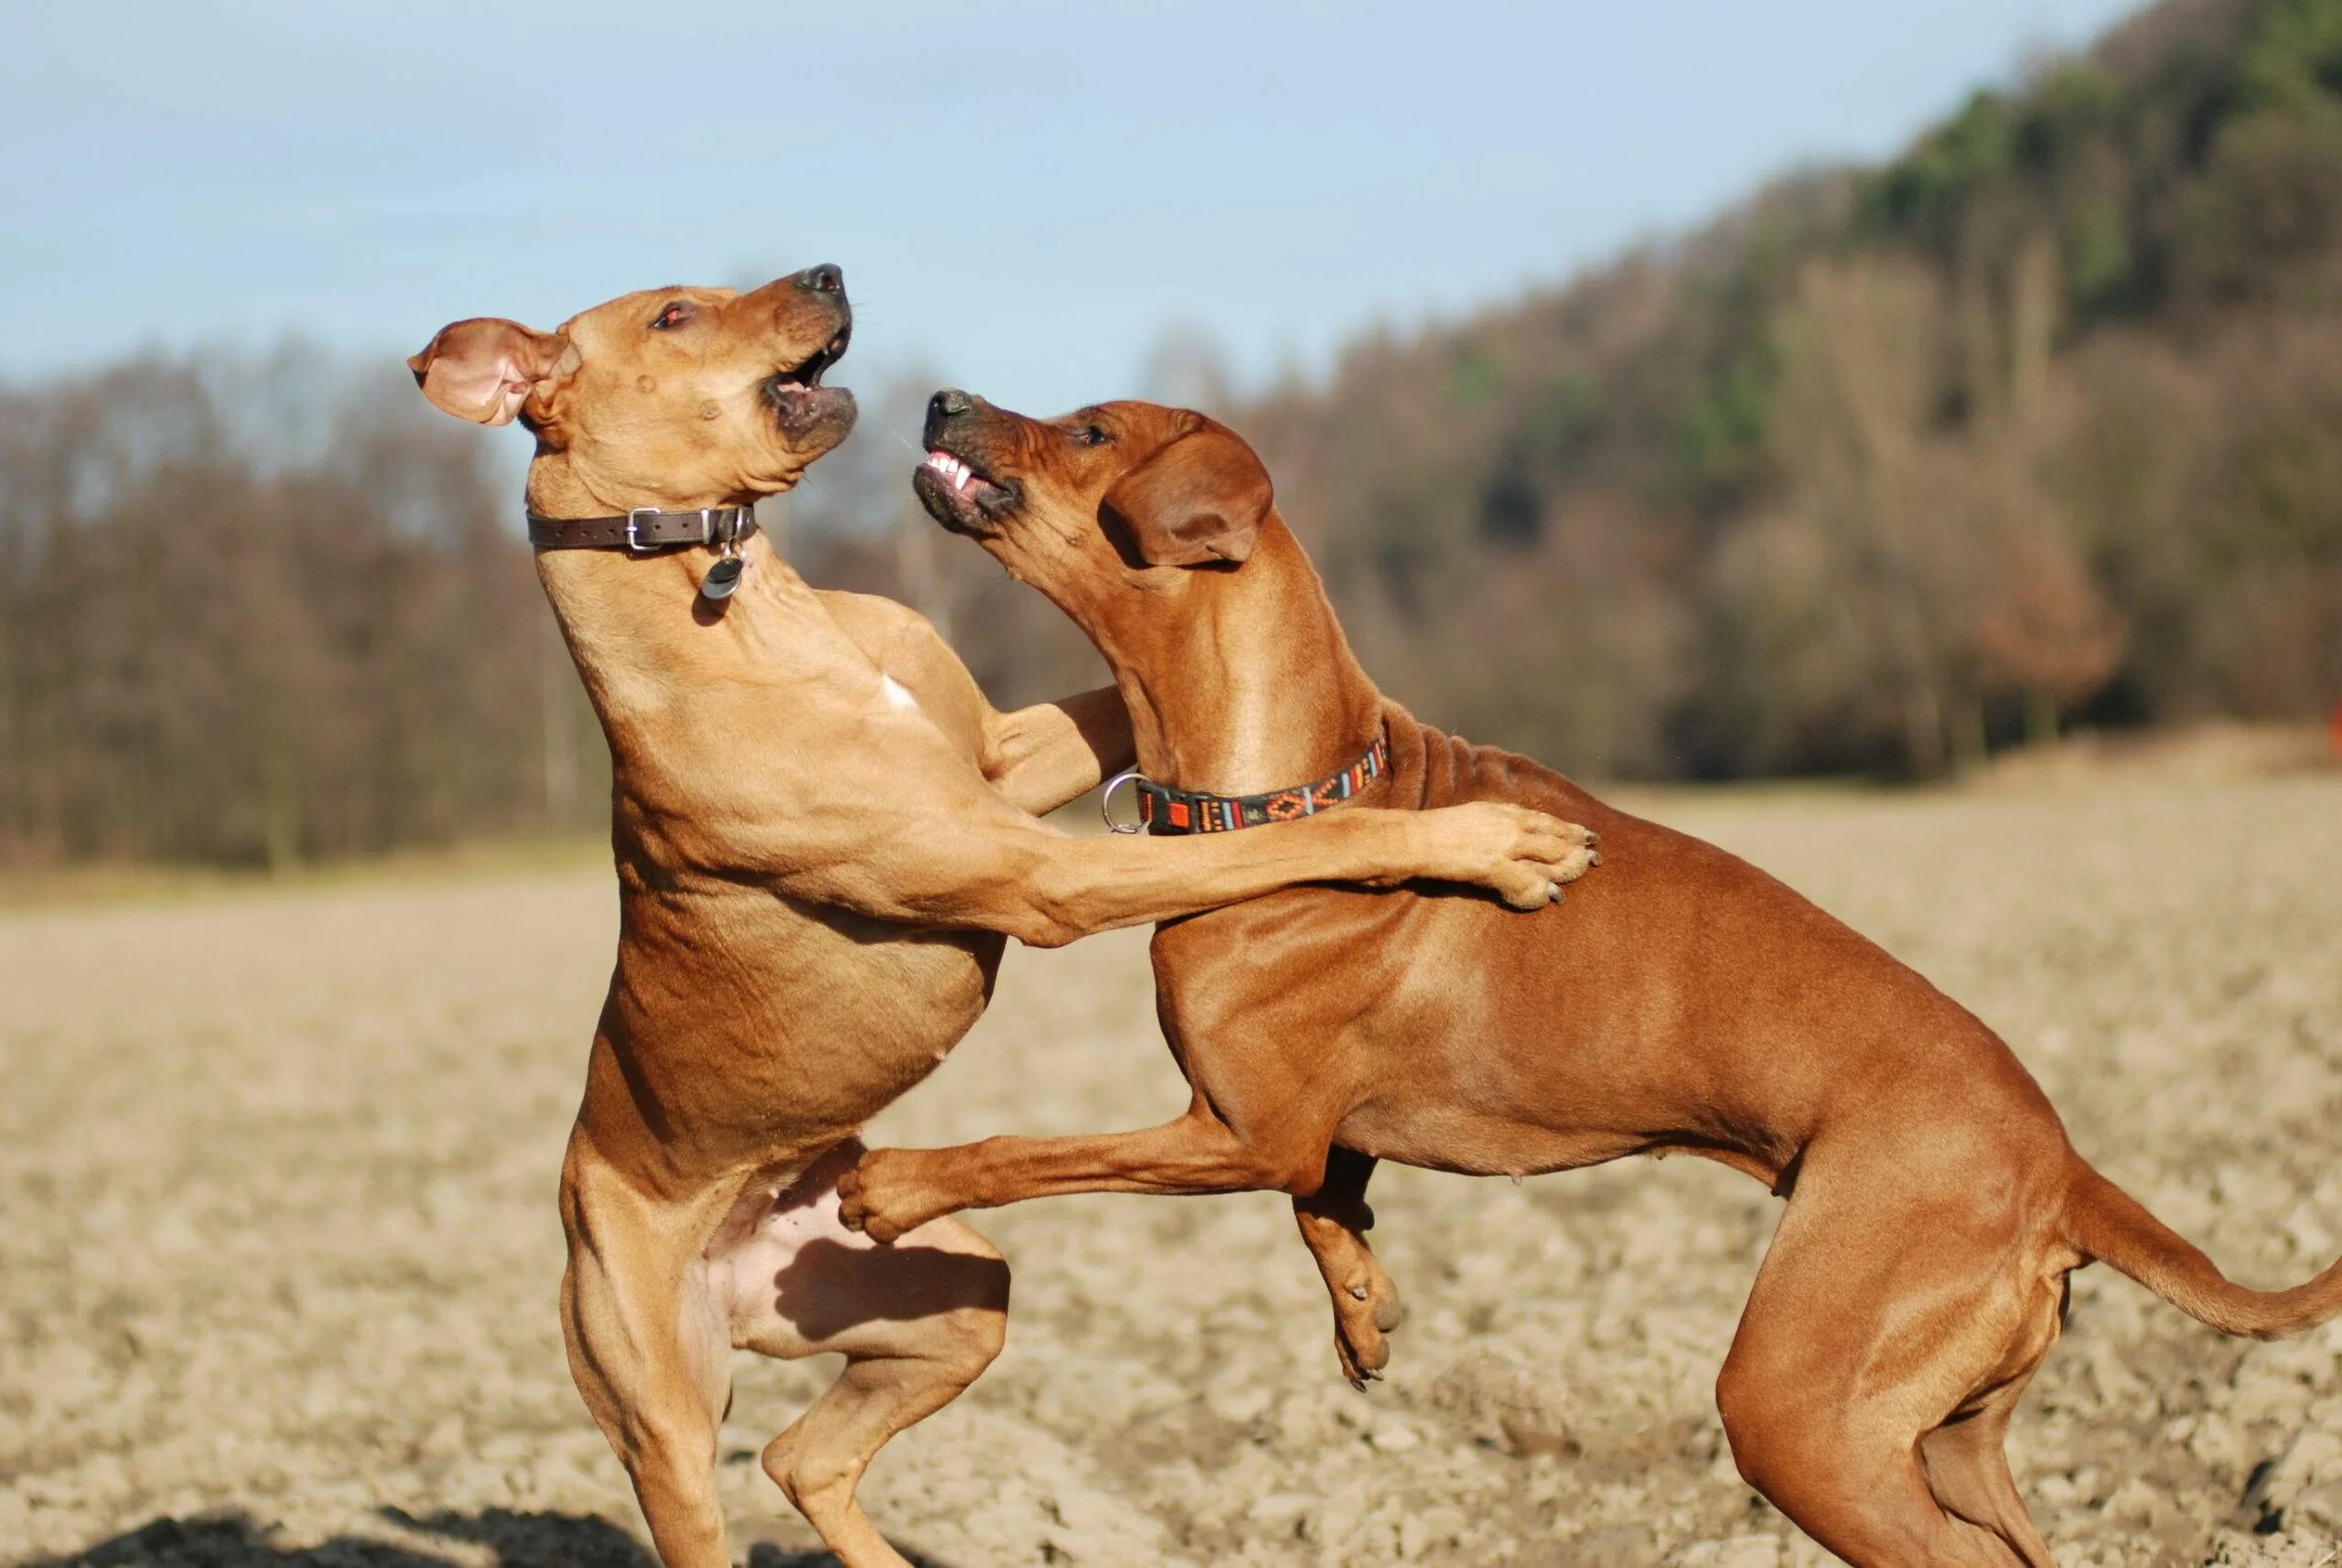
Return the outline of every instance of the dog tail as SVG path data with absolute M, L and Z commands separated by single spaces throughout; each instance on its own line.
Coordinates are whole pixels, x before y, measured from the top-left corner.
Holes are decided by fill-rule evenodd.
M 2342 1262 L 2337 1262 L 2310 1281 L 2284 1291 L 2257 1291 L 2231 1283 L 2200 1250 L 2178 1235 L 2104 1176 L 2077 1158 L 2064 1218 L 2064 1234 L 2070 1244 L 2089 1257 L 2104 1262 L 2206 1325 L 2232 1335 L 2270 1340 L 2307 1331 L 2342 1315 Z

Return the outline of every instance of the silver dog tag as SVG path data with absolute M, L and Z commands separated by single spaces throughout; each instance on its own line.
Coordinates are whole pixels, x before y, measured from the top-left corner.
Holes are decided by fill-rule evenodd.
M 737 555 L 727 553 L 719 558 L 709 570 L 702 584 L 701 594 L 711 600 L 724 600 L 734 593 L 742 576 L 745 564 L 744 559 Z

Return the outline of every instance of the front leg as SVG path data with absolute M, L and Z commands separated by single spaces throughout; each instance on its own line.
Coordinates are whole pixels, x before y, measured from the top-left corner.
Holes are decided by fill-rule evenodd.
M 1302 1236 L 1328 1290 L 1335 1316 L 1335 1347 L 1345 1378 L 1361 1390 L 1369 1379 L 1379 1379 L 1390 1358 L 1386 1334 L 1402 1323 L 1406 1313 L 1394 1286 L 1364 1237 L 1375 1220 L 1364 1195 L 1376 1164 L 1375 1157 L 1337 1145 L 1328 1155 L 1323 1183 L 1315 1193 L 1294 1197 L 1293 1208 Z
M 1355 807 L 1247 832 L 1183 838 L 1070 836 L 1017 812 L 972 777 L 956 795 L 946 784 L 906 798 L 900 779 L 873 778 L 859 792 L 845 783 L 854 761 L 843 757 L 824 789 L 853 802 L 786 815 L 752 809 L 758 803 L 711 800 L 682 828 L 707 844 L 709 863 L 728 862 L 769 881 L 782 892 L 910 926 L 997 930 L 1032 946 L 1056 947 L 1109 929 L 1174 919 L 1306 883 L 1348 882 L 1386 886 L 1419 876 L 1488 886 L 1518 909 L 1542 908 L 1596 860 L 1588 831 L 1525 807 L 1485 800 L 1420 811 Z
M 1057 1138 L 996 1137 L 945 1149 L 873 1149 L 838 1183 L 843 1223 L 885 1242 L 929 1220 L 964 1208 L 998 1207 L 1037 1197 L 1093 1192 L 1196 1195 L 1259 1190 L 1313 1191 L 1323 1178 L 1330 1122 L 1288 1115 L 1272 1135 L 1250 1140 L 1219 1119 L 1200 1101 L 1178 1120 L 1143 1131 Z
M 1135 756 L 1128 712 L 1117 688 L 1109 686 L 990 718 L 984 771 L 989 780 L 1014 806 L 1037 816 L 1045 815 L 1098 786 L 1107 777 L 1132 766 Z
M 1488 886 L 1518 909 L 1542 908 L 1596 860 L 1594 835 L 1582 827 L 1511 802 L 1477 801 L 1416 811 L 1355 805 L 1247 832 L 1182 838 L 1078 836 L 1059 832 L 1019 811 L 929 722 L 914 713 L 862 704 L 853 709 L 852 744 L 785 748 L 744 771 L 724 704 L 715 703 L 627 776 L 629 788 L 618 803 L 619 828 L 674 874 L 763 884 L 790 897 L 844 908 L 872 918 L 915 927 L 998 931 L 1036 946 L 1058 946 L 1108 929 L 1174 919 L 1306 883 L 1392 884 L 1417 876 Z

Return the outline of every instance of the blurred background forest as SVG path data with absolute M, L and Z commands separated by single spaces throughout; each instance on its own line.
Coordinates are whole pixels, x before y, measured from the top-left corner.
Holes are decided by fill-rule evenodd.
M 1169 333 L 1134 392 L 1208 406 L 1256 440 L 1375 677 L 1435 723 L 1594 778 L 1696 780 L 1812 773 L 1934 779 L 2074 728 L 2133 729 L 2219 717 L 2318 721 L 2342 701 L 2342 5 L 2334 0 L 2166 0 L 2077 56 L 2041 59 L 2015 87 L 1982 92 L 1890 163 L 1787 177 L 1707 226 L 1467 318 L 1355 340 L 1331 372 L 1241 396 L 1206 330 Z M 518 448 L 430 413 L 397 364 L 357 366 L 297 346 L 263 358 L 160 357 L 0 388 L 0 867 L 102 857 L 283 865 L 461 839 L 596 832 L 606 820 L 607 762 L 520 537 Z M 919 409 L 936 377 L 859 374 L 849 359 L 839 376 L 863 397 L 863 429 L 765 518 L 812 581 L 898 596 L 931 615 L 1003 704 L 1058 693 L 1098 679 L 1089 650 L 1048 607 L 924 520 L 907 486 Z

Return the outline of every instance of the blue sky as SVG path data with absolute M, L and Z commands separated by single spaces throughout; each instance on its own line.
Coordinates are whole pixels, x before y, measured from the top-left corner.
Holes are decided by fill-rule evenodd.
M 1768 175 L 1803 161 L 1884 156 L 1981 82 L 2009 78 L 2035 48 L 2081 43 L 2132 7 L 2121 0 L 1681 0 L 1678 3 L 1028 5 L 719 2 L 661 7 L 562 4 L 31 4 L 14 9 L 0 62 L 0 294 L 10 305 L 0 376 L 16 380 L 153 346 L 264 345 L 291 331 L 356 354 L 405 354 L 451 317 L 500 313 L 544 326 L 618 291 L 673 282 L 739 282 L 826 259 L 843 264 L 858 308 L 857 360 L 923 367 L 1022 406 L 1053 409 L 1128 391 L 1166 322 L 1207 328 L 1244 378 L 1322 369 L 1341 339 L 1380 319 L 1402 326 L 1501 297 L 1708 215 Z

